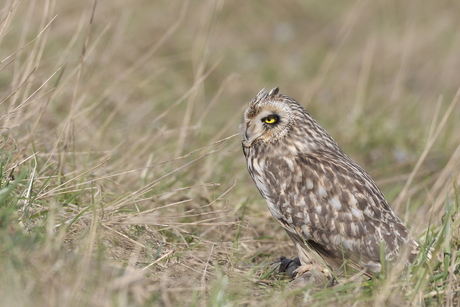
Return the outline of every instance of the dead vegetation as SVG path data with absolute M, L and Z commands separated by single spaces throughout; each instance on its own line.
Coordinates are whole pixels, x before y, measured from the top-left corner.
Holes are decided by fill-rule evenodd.
M 333 305 L 376 306 L 439 305 L 456 306 L 459 302 L 459 212 L 460 126 L 459 85 L 460 46 L 458 4 L 450 2 L 296 2 L 166 1 L 33 1 L 7 0 L 0 8 L 0 168 L 0 301 L 3 306 L 224 306 Z M 246 103 L 263 87 L 276 86 L 302 103 L 327 129 L 344 149 L 375 177 L 399 215 L 404 217 L 417 237 L 434 249 L 433 260 L 371 280 L 353 280 L 319 292 L 295 288 L 273 272 L 272 259 L 281 255 L 293 257 L 294 250 L 281 228 L 274 222 L 247 174 L 236 130 Z

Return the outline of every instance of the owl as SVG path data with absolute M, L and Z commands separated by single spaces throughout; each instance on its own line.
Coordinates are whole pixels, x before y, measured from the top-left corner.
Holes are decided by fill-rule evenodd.
M 369 174 L 341 150 L 337 143 L 301 105 L 290 97 L 280 94 L 278 87 L 266 92 L 262 89 L 251 102 L 244 113 L 243 123 L 239 127 L 243 150 L 249 173 L 273 216 L 285 230 L 295 245 L 301 264 L 295 273 L 304 273 L 312 270 L 340 274 L 346 266 L 362 271 L 369 276 L 382 271 L 382 260 L 392 262 L 403 253 L 408 261 L 413 261 L 418 252 L 418 244 L 410 235 L 407 228 L 392 210 L 383 194 Z

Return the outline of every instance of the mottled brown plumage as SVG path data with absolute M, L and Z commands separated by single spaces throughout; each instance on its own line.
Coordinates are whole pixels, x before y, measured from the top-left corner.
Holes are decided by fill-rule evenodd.
M 302 265 L 327 266 L 337 272 L 346 264 L 369 273 L 375 273 L 381 271 L 381 246 L 386 260 L 393 261 L 407 246 L 409 262 L 413 260 L 419 247 L 404 225 L 391 209 L 383 194 L 369 175 L 339 148 L 337 144 L 327 132 L 309 115 L 305 109 L 292 98 L 278 93 L 278 87 L 267 93 L 263 90 L 251 101 L 244 114 L 244 120 L 240 127 L 240 134 L 249 172 L 273 216 L 287 232 L 296 246 Z

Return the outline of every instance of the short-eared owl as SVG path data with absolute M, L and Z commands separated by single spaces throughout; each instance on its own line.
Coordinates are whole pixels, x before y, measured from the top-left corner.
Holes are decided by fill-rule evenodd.
M 409 262 L 413 260 L 418 250 L 418 245 L 409 234 L 408 230 L 392 210 L 383 194 L 371 177 L 366 172 L 341 150 L 336 142 L 302 106 L 292 98 L 278 93 L 279 89 L 274 87 L 268 94 L 262 89 L 250 103 L 244 114 L 244 119 L 240 127 L 240 133 L 248 170 L 274 218 L 281 224 L 295 244 L 304 272 L 313 269 L 325 272 L 326 266 L 339 273 L 344 264 L 365 271 L 367 275 L 381 271 L 381 253 L 388 262 L 393 260 L 406 250 Z

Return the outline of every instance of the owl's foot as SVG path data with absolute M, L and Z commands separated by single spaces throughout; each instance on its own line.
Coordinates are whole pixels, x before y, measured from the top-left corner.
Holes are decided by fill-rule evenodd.
M 298 257 L 291 259 L 290 259 L 283 256 L 280 257 L 275 259 L 273 263 L 278 264 L 279 262 L 278 273 L 283 273 L 285 274 L 291 279 L 295 277 L 295 273 L 294 272 L 297 268 L 301 266 L 301 263 Z
M 331 273 L 329 269 L 316 266 L 310 264 L 302 265 L 298 257 L 291 259 L 282 256 L 279 258 L 275 259 L 274 263 L 279 263 L 278 272 L 286 274 L 292 281 L 290 282 L 293 286 L 298 287 L 310 285 L 323 288 L 335 285 L 335 280 Z
M 303 286 L 312 285 L 316 287 L 329 287 L 334 285 L 335 280 L 328 268 L 320 268 L 311 264 L 306 264 L 300 266 L 293 271 L 294 278 L 291 282 L 296 285 Z

